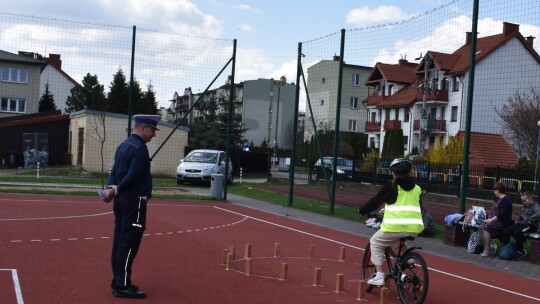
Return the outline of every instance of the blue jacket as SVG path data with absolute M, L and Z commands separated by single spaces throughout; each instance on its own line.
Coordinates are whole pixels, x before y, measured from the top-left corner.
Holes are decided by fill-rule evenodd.
M 140 136 L 133 134 L 118 146 L 115 155 L 115 161 L 108 180 L 108 185 L 117 185 L 118 189 L 119 195 L 123 196 L 136 197 L 145 196 L 150 198 L 152 190 L 152 178 L 150 170 L 150 162 L 149 153 L 146 144 Z

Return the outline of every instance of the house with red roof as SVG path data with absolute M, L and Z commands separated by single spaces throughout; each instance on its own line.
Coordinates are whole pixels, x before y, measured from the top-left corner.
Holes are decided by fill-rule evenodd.
M 471 33 L 465 33 L 465 44 L 450 54 L 433 51 L 429 51 L 413 69 L 411 64 L 402 59 L 397 65 L 377 63 L 364 84 L 373 89 L 364 102 L 368 110 L 368 120 L 365 127 L 369 145 L 382 151 L 384 139 L 387 130 L 401 128 L 405 137 L 404 154 L 408 155 L 415 150 L 427 151 L 437 138 L 442 137 L 446 143 L 449 137 L 454 136 L 465 129 L 470 61 Z M 474 86 L 472 105 L 471 131 L 486 134 L 502 134 L 500 119 L 496 112 L 516 90 L 522 91 L 532 87 L 538 88 L 540 84 L 540 57 L 533 47 L 534 36 L 524 37 L 519 30 L 520 25 L 504 22 L 501 34 L 477 38 Z

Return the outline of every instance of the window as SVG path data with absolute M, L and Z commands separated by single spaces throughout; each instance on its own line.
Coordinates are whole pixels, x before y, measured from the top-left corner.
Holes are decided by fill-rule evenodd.
M 410 111 L 409 113 L 410 109 L 409 108 L 405 108 L 404 115 L 404 122 L 409 122 L 410 120 Z
M 321 106 L 324 106 L 324 100 L 321 100 L 320 103 Z
M 371 112 L 371 122 L 376 122 L 376 112 Z
M 439 89 L 438 86 L 438 80 L 439 79 L 435 78 L 432 81 L 432 90 L 434 90 L 434 91 Z
M 445 119 L 445 113 L 446 107 L 441 107 L 440 110 L 440 119 Z
M 387 108 L 385 112 L 386 112 L 385 114 L 385 118 L 386 120 L 390 120 L 391 118 L 390 119 L 391 109 L 389 108 Z
M 447 91 L 449 87 L 448 78 L 444 77 L 442 80 L 441 85 L 441 90 L 443 91 Z
M 403 136 L 404 146 L 405 147 L 403 147 L 406 152 L 408 148 L 408 136 Z
M 325 84 L 325 78 L 323 76 L 322 81 L 322 82 L 320 83 Z
M 23 83 L 27 83 L 27 71 L 24 69 L 11 68 L 7 67 L 3 67 L 2 70 L 2 81 L 7 82 Z
M 394 118 L 395 120 L 399 120 L 399 108 L 395 108 L 395 117 Z
M 349 131 L 357 131 L 357 121 L 355 120 L 349 120 Z
M 350 108 L 353 109 L 357 109 L 358 107 L 358 97 L 351 97 L 350 100 Z
M 360 75 L 358 74 L 352 74 L 352 85 L 355 86 L 359 86 L 360 84 Z
M 452 106 L 451 109 L 451 122 L 455 122 L 457 121 L 458 111 L 458 107 L 456 106 Z
M 392 95 L 393 85 L 388 85 L 388 96 L 391 96 Z
M 458 78 L 457 76 L 453 76 L 453 91 L 459 91 L 459 83 Z
M 376 149 L 375 144 L 375 139 L 376 138 L 372 137 L 370 139 L 370 148 L 374 149 L 375 147 Z
M 0 111 L 5 112 L 25 113 L 26 111 L 26 103 L 25 99 L 4 98 L 1 99 L 0 107 Z

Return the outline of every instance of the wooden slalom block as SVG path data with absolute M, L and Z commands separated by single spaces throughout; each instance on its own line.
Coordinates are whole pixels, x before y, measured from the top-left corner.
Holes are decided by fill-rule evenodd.
M 275 243 L 274 252 L 274 257 L 280 257 L 280 243 Z
M 248 275 L 252 275 L 253 271 L 253 259 L 251 258 L 246 258 L 245 263 L 245 274 Z
M 227 255 L 226 270 L 228 270 L 232 269 L 233 262 L 234 258 L 233 260 L 233 254 L 229 252 Z
M 314 244 L 310 244 L 309 249 L 308 257 L 310 258 L 314 258 L 315 256 L 315 248 Z
M 380 304 L 388 304 L 389 293 L 389 289 L 386 287 L 382 287 L 380 293 Z
M 322 269 L 320 268 L 315 268 L 314 271 L 314 281 L 313 285 L 316 286 L 321 286 Z
M 251 244 L 245 244 L 245 248 L 244 257 L 247 258 L 251 258 Z
M 226 265 L 227 263 L 227 256 L 229 252 L 229 250 L 227 249 L 223 249 L 222 260 L 222 265 Z
M 344 247 L 340 247 L 339 257 L 339 261 L 345 261 L 346 248 Z
M 342 293 L 344 290 L 344 274 L 337 274 L 336 281 L 336 288 L 335 292 L 338 293 Z
M 229 248 L 229 253 L 233 254 L 232 255 L 233 261 L 235 258 L 235 247 L 234 245 L 230 245 Z
M 280 278 L 278 279 L 283 280 L 287 280 L 288 270 L 288 264 L 284 262 L 282 262 L 281 265 Z
M 365 280 L 360 280 L 358 286 L 358 296 L 357 301 L 367 301 L 366 294 L 366 290 L 367 284 Z

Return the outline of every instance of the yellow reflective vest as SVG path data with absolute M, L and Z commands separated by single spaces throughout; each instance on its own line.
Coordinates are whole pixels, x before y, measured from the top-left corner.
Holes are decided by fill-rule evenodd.
M 384 232 L 403 232 L 418 233 L 422 232 L 424 228 L 420 203 L 421 189 L 417 184 L 415 187 L 409 191 L 405 191 L 399 186 L 397 186 L 398 190 L 397 201 L 393 204 L 385 204 L 384 217 L 381 226 L 381 230 Z

